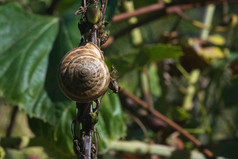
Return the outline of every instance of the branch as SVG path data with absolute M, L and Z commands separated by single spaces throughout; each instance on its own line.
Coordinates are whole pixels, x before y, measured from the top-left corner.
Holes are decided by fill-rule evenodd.
M 170 6 L 166 6 L 160 3 L 156 4 L 155 4 L 141 8 L 138 9 L 133 12 L 119 14 L 114 16 L 112 20 L 113 23 L 116 23 L 121 21 L 126 20 L 134 16 L 139 16 L 151 13 L 155 13 L 156 12 L 158 14 L 152 14 L 146 18 L 141 20 L 137 23 L 133 25 L 131 25 L 126 28 L 124 28 L 120 30 L 116 33 L 114 35 L 110 36 L 106 43 L 101 47 L 104 48 L 105 48 L 109 46 L 118 38 L 126 34 L 132 30 L 133 29 L 155 20 L 163 16 L 172 14 L 176 14 L 180 15 L 181 11 L 186 11 L 195 8 L 197 8 L 209 5 L 209 4 L 220 5 L 224 3 L 224 0 L 209 0 L 211 1 L 202 2 L 198 2 L 186 4 L 179 4 Z M 227 3 L 233 3 L 237 2 L 238 4 L 238 0 L 226 0 Z
M 102 15 L 102 20 L 104 20 L 107 6 L 108 0 L 105 0 L 104 4 L 102 5 L 104 5 Z
M 97 157 L 97 144 L 96 135 L 94 134 L 95 135 L 94 144 L 92 139 L 93 131 L 95 134 L 95 127 L 94 127 L 97 122 L 98 118 L 98 114 L 99 108 L 101 103 L 97 104 L 97 113 L 93 107 L 93 101 L 86 103 L 82 103 L 76 102 L 77 111 L 77 115 L 72 124 L 73 128 L 72 131 L 74 135 L 73 143 L 74 145 L 74 150 L 77 157 L 77 159 L 81 158 L 84 159 L 96 159 Z M 100 47 L 100 35 L 99 30 L 104 32 L 104 24 L 103 22 L 104 18 L 97 20 L 96 22 L 92 20 L 92 21 L 89 20 L 86 15 L 87 14 L 86 10 L 88 9 L 87 6 L 96 7 L 92 9 L 97 9 L 98 0 L 82 0 L 80 8 L 76 11 L 76 14 L 82 14 L 81 18 L 78 24 L 79 29 L 81 33 L 84 37 L 86 39 L 81 39 L 81 42 L 85 42 L 89 41 Z M 105 13 L 107 5 L 107 0 L 105 0 L 102 4 L 103 8 L 103 12 Z M 97 16 L 101 14 L 101 13 L 96 12 L 96 14 L 91 16 Z M 96 25 L 99 25 L 100 23 L 101 25 L 96 27 Z M 92 14 L 94 14 L 93 11 Z M 80 129 L 80 134 L 79 132 Z
M 180 8 L 183 10 L 188 10 L 193 8 L 197 8 L 211 4 L 218 5 L 222 4 L 225 2 L 229 3 L 233 3 L 238 2 L 238 0 L 208 0 L 206 1 L 196 1 L 190 2 L 186 4 L 176 4 L 171 6 L 167 6 L 162 3 L 153 4 L 148 6 L 144 7 L 138 9 L 133 12 L 122 13 L 114 16 L 112 20 L 113 23 L 115 23 L 126 20 L 130 18 L 135 16 L 139 16 L 156 12 L 167 9 L 167 12 L 174 9 L 175 8 L 179 7 Z
M 206 157 L 201 153 L 195 151 L 181 150 L 177 150 L 174 148 L 173 147 L 156 144 L 147 144 L 142 142 L 136 141 L 110 141 L 108 146 L 110 150 L 113 150 L 127 152 L 135 154 L 145 155 L 148 154 L 153 154 L 158 155 L 164 157 L 175 158 L 175 156 L 180 156 L 180 158 L 182 158 L 187 159 L 185 158 L 194 159 L 205 159 Z M 226 159 L 222 157 L 221 157 L 217 157 L 217 159 Z
M 164 9 L 165 5 L 162 3 L 159 3 L 155 4 L 141 8 L 138 9 L 132 12 L 128 12 L 116 15 L 113 17 L 112 22 L 115 23 L 129 19 L 129 18 L 142 15 L 147 14 L 158 11 Z
M 135 102 L 140 106 L 145 109 L 151 114 L 148 115 L 153 115 L 157 118 L 161 120 L 166 123 L 174 129 L 181 133 L 184 136 L 194 144 L 202 153 L 209 158 L 214 158 L 214 157 L 213 153 L 209 150 L 203 147 L 201 143 L 195 137 L 190 134 L 180 126 L 171 120 L 167 118 L 167 117 L 155 110 L 150 108 L 147 103 L 146 103 L 137 97 L 130 93 L 125 91 L 126 90 L 121 89 L 119 93 L 120 96 L 125 96 L 129 98 Z
M 81 153 L 79 154 L 82 159 L 91 159 L 91 155 L 92 137 L 92 133 L 93 129 L 92 129 L 94 125 L 92 125 L 92 119 L 90 114 L 93 110 L 93 106 L 92 102 L 90 103 L 78 103 L 77 101 L 76 105 L 78 110 L 78 114 L 77 117 L 79 122 L 81 122 L 82 126 L 82 128 L 80 132 L 80 151 Z
M 147 113 L 148 108 L 141 107 L 140 104 L 137 103 L 141 102 L 136 99 L 138 98 L 134 99 L 128 98 L 129 97 L 119 91 L 119 97 L 122 104 L 123 109 L 129 111 L 133 116 L 138 117 L 141 122 L 155 132 L 157 132 L 162 129 L 163 129 L 169 125 L 167 124 L 163 121 L 152 114 L 149 115 L 148 111 Z

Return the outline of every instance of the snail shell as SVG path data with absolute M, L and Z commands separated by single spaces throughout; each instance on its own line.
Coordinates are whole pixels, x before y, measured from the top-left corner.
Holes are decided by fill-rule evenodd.
M 58 77 L 59 85 L 62 90 L 66 96 L 72 100 L 83 103 L 89 102 L 95 100 L 105 93 L 109 85 L 110 80 L 110 76 L 107 65 L 105 64 L 103 55 L 101 51 L 95 44 L 91 43 L 87 43 L 86 45 L 75 48 L 69 51 L 62 59 L 59 66 L 58 71 Z

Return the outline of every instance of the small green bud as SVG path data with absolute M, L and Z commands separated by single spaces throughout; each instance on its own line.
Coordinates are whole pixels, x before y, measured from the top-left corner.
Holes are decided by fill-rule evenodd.
M 90 112 L 90 115 L 92 119 L 92 123 L 95 124 L 98 122 L 98 117 L 96 113 L 94 112 Z
M 98 4 L 90 4 L 87 8 L 87 18 L 90 23 L 95 24 L 97 23 L 100 17 L 100 8 Z

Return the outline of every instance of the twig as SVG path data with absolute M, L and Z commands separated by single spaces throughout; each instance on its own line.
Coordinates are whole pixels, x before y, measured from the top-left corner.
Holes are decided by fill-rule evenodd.
M 134 116 L 138 117 L 142 123 L 148 127 L 155 132 L 159 132 L 158 131 L 167 127 L 167 124 L 163 121 L 159 119 L 155 116 L 151 114 L 148 113 L 147 108 L 146 109 L 142 107 L 133 100 L 129 98 L 124 94 L 120 92 L 119 95 L 119 97 L 123 107 L 123 109 L 128 111 Z
M 105 0 L 105 3 L 103 9 L 102 16 L 102 20 L 104 20 L 107 6 L 108 0 Z
M 167 6 L 162 3 L 158 3 L 144 7 L 138 9 L 133 12 L 127 13 L 122 13 L 114 16 L 112 20 L 113 23 L 115 23 L 126 20 L 130 18 L 135 16 L 139 16 L 152 13 L 155 12 L 157 12 L 165 9 L 170 12 L 171 10 L 173 13 L 174 8 L 180 7 L 183 10 L 188 10 L 192 8 L 197 8 L 211 4 L 218 5 L 225 3 L 223 2 L 231 3 L 238 2 L 238 0 L 209 0 L 205 1 L 196 1 L 190 2 L 186 4 L 176 4 L 172 6 Z
M 149 9 L 154 8 L 152 7 L 157 6 L 157 10 L 152 10 L 153 12 L 157 12 L 156 14 L 152 14 L 146 18 L 141 20 L 136 24 L 131 25 L 126 28 L 124 28 L 120 30 L 116 33 L 114 35 L 110 36 L 106 43 L 101 47 L 104 48 L 105 48 L 109 46 L 118 38 L 126 34 L 132 30 L 133 29 L 155 20 L 163 16 L 173 14 L 179 14 L 180 11 L 184 11 L 205 6 L 210 4 L 219 5 L 223 4 L 224 2 L 224 0 L 208 0 L 210 1 L 202 2 L 197 2 L 186 4 L 178 4 L 171 6 L 165 6 L 159 3 L 157 4 L 153 4 L 153 5 L 138 9 L 133 12 L 119 14 L 114 16 L 112 20 L 113 23 L 116 23 L 130 18 L 134 16 L 138 16 L 146 14 L 152 13 L 151 10 L 148 10 L 149 7 Z M 238 0 L 228 0 L 225 2 L 229 3 L 233 3 L 238 2 Z M 147 8 L 147 11 L 145 11 L 145 8 Z
M 86 0 L 82 0 L 82 5 L 85 9 L 86 7 Z
M 165 5 L 162 3 L 159 3 L 155 4 L 141 8 L 138 9 L 132 12 L 128 12 L 119 14 L 114 16 L 112 20 L 113 23 L 115 23 L 126 20 L 132 17 L 138 16 L 151 13 L 164 9 Z
M 98 45 L 97 40 L 97 34 L 96 29 L 93 33 L 92 31 L 91 42 L 93 43 L 97 45 Z
M 126 28 L 120 30 L 116 33 L 114 35 L 110 36 L 106 43 L 102 45 L 102 48 L 105 48 L 112 44 L 114 41 L 116 39 L 124 35 L 129 32 L 135 28 L 145 24 L 154 20 L 158 18 L 160 16 L 158 15 L 153 15 L 149 17 L 143 20 L 142 20 L 135 24 L 130 25 Z
M 94 154 L 93 159 L 97 159 L 98 151 L 97 137 L 97 134 L 95 126 L 94 129 L 94 133 L 93 131 L 94 135 L 94 136 L 95 150 L 96 148 L 95 152 L 95 156 Z
M 90 113 L 93 112 L 93 106 L 92 102 L 90 103 L 78 103 L 77 101 L 76 105 L 78 110 L 78 116 L 77 114 L 78 120 L 82 125 L 82 128 L 80 132 L 80 137 L 79 141 L 80 145 L 80 155 L 79 153 L 80 158 L 85 159 L 91 159 L 91 155 L 92 139 L 92 119 Z
M 93 159 L 97 158 L 97 143 L 96 132 L 95 127 L 94 127 L 97 122 L 98 119 L 97 119 L 101 102 L 100 100 L 99 106 L 97 102 L 97 108 L 95 111 L 93 108 L 93 101 L 92 101 L 88 103 L 81 103 L 77 102 L 76 105 L 78 112 L 77 110 L 77 115 L 76 119 L 72 122 L 74 129 L 72 131 L 74 135 L 73 144 L 74 142 L 74 150 L 76 155 L 78 159 L 80 158 L 85 159 Z M 81 0 L 81 9 L 83 6 L 83 11 L 79 10 L 80 11 L 76 11 L 76 14 L 82 13 L 82 15 L 79 23 L 78 24 L 80 32 L 84 35 L 85 41 L 89 41 L 100 47 L 100 40 L 97 38 L 101 38 L 98 30 L 99 30 L 100 27 L 96 27 L 96 24 L 93 23 L 89 21 L 86 17 L 87 4 L 85 3 L 92 4 L 97 4 L 99 0 Z M 102 4 L 104 13 L 105 13 L 107 0 Z M 90 27 L 90 29 L 89 30 L 85 30 L 85 26 Z M 94 142 L 93 144 L 92 137 L 94 131 Z M 101 19 L 100 19 L 98 23 L 102 22 L 105 18 Z M 80 131 L 80 137 L 79 134 L 79 129 Z
M 190 134 L 180 126 L 160 113 L 159 112 L 155 110 L 150 108 L 146 103 L 137 97 L 130 93 L 125 91 L 126 90 L 121 89 L 119 93 L 120 94 L 122 94 L 128 97 L 132 100 L 134 101 L 142 107 L 146 109 L 147 109 L 147 111 L 158 118 L 166 123 L 179 132 L 189 140 L 194 143 L 195 146 L 206 156 L 210 159 L 214 158 L 214 157 L 213 153 L 209 150 L 203 147 L 201 143 L 195 137 Z
M 133 115 L 131 115 L 132 118 L 137 124 L 141 129 L 143 133 L 146 138 L 148 137 L 148 133 L 146 127 L 145 126 L 139 118 Z

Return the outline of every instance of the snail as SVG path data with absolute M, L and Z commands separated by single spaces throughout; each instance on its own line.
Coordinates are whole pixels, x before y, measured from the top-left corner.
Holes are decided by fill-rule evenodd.
M 108 68 L 104 61 L 103 55 L 100 49 L 93 43 L 90 42 L 85 45 L 75 48 L 69 51 L 62 59 L 59 66 L 58 71 L 58 77 L 59 85 L 65 95 L 72 100 L 82 103 L 85 103 L 96 100 L 106 92 L 109 85 L 110 80 L 110 76 Z

